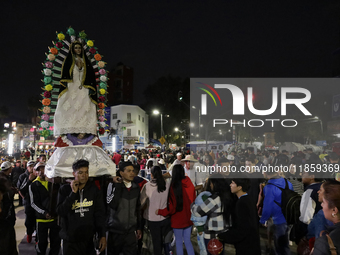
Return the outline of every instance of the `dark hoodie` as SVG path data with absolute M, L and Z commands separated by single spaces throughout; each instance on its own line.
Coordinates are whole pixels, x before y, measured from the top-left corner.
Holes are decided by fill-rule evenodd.
M 93 236 L 97 232 L 100 238 L 105 236 L 105 210 L 102 193 L 93 182 L 87 182 L 84 188 L 76 193 L 72 192 L 70 184 L 65 184 L 60 188 L 58 196 L 57 211 L 61 219 L 61 226 L 60 237 L 70 242 L 81 242 L 92 241 Z

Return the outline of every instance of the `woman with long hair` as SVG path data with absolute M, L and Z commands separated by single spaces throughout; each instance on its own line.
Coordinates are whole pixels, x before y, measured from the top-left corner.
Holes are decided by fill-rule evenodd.
M 231 226 L 231 213 L 233 201 L 231 192 L 228 183 L 223 175 L 219 173 L 215 173 L 209 177 L 206 190 L 210 192 L 211 196 L 207 198 L 201 204 L 197 203 L 193 204 L 191 210 L 194 216 L 199 217 L 208 216 L 208 217 L 204 226 L 204 240 L 206 247 L 210 240 L 217 237 L 217 234 L 227 231 L 227 228 Z M 210 253 L 207 251 L 208 255 Z
M 172 178 L 168 195 L 167 202 L 168 200 L 167 206 L 163 209 L 156 210 L 156 215 L 161 215 L 165 217 L 169 215 L 171 216 L 171 226 L 174 232 L 176 241 L 176 251 L 178 255 L 183 255 L 183 240 L 185 245 L 188 255 L 195 255 L 194 250 L 190 239 L 193 222 L 190 219 L 191 215 L 190 206 L 194 201 L 196 197 L 195 192 L 195 188 L 191 181 L 189 177 L 185 176 L 184 169 L 182 165 L 174 165 L 172 172 Z
M 153 161 L 151 160 L 150 159 L 147 163 L 146 167 L 145 168 L 146 178 L 149 180 L 151 180 L 151 170 L 153 166 Z
M 335 254 L 340 254 L 340 183 L 336 181 L 328 181 L 323 184 L 324 194 L 322 205 L 323 210 L 325 218 L 330 221 L 335 225 L 328 228 L 328 231 L 320 234 L 321 236 L 316 239 L 314 247 L 313 255 L 323 255 L 332 254 L 331 249 L 335 250 Z
M 164 251 L 166 255 L 168 255 L 170 251 L 170 243 L 172 234 L 171 227 L 171 222 L 169 217 L 164 217 L 160 215 L 156 215 L 155 212 L 158 208 L 162 208 L 166 207 L 167 203 L 168 190 L 170 186 L 170 181 L 166 182 L 162 174 L 162 172 L 159 166 L 154 166 L 151 170 L 151 181 L 145 184 L 141 192 L 141 204 L 142 208 L 146 205 L 143 216 L 148 222 L 148 226 L 150 230 L 152 238 L 153 246 L 153 254 L 162 254 L 162 247 L 164 243 Z

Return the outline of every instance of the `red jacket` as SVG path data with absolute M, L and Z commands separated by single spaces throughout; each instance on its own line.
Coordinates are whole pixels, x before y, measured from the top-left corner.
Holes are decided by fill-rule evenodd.
M 190 220 L 191 216 L 191 212 L 190 207 L 193 202 L 194 202 L 196 197 L 195 188 L 191 181 L 189 177 L 186 176 L 182 181 L 183 197 L 183 210 L 179 212 L 176 212 L 176 201 L 172 186 L 170 190 L 171 199 L 169 201 L 169 210 L 166 209 L 168 208 L 160 209 L 159 208 L 158 214 L 163 216 L 165 217 L 169 215 L 171 215 L 171 227 L 174 228 L 185 228 L 190 226 L 193 225 L 192 221 Z
M 117 153 L 115 153 L 112 159 L 113 159 L 113 160 L 116 165 L 117 168 L 118 166 L 120 161 L 122 157 L 123 156 Z

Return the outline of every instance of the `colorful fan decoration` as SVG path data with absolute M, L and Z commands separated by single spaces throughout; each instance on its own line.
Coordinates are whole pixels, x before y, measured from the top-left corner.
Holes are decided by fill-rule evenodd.
M 52 47 L 48 47 L 49 51 L 46 55 L 45 63 L 42 63 L 43 67 L 42 73 L 44 77 L 42 81 L 44 84 L 41 101 L 42 105 L 40 111 L 42 112 L 40 125 L 41 135 L 47 137 L 53 134 L 54 124 L 54 114 L 56 109 L 60 87 L 60 83 L 62 67 L 63 62 L 70 50 L 71 43 L 77 40 L 83 44 L 84 53 L 90 61 L 95 73 L 98 99 L 97 112 L 97 130 L 99 135 L 103 135 L 107 129 L 105 121 L 105 108 L 107 105 L 107 91 L 108 71 L 105 69 L 106 63 L 102 60 L 103 56 L 99 52 L 97 47 L 95 47 L 94 41 L 87 38 L 87 34 L 83 31 L 77 33 L 72 27 L 69 27 L 66 33 L 60 32 L 56 32 L 56 41 L 54 42 Z

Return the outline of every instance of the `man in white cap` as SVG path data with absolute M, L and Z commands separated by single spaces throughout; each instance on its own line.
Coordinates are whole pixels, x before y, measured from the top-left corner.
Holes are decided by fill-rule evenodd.
M 15 191 L 11 188 L 8 192 L 3 195 L 2 210 L 2 214 L 1 212 L 0 218 L 5 220 L 13 226 L 15 225 L 16 218 L 15 214 L 14 203 L 13 205 Z M 13 167 L 11 163 L 7 161 L 6 161 L 1 164 L 1 168 L 0 177 L 6 180 L 6 184 L 8 187 L 12 187 L 12 183 L 11 183 L 10 179 L 10 175 L 12 171 Z
M 35 162 L 30 160 L 27 164 L 27 169 L 24 173 L 19 176 L 19 179 L 17 183 L 17 188 L 19 189 L 19 193 L 22 198 L 23 198 L 23 202 L 25 209 L 25 213 L 26 217 L 25 222 L 27 236 L 26 237 L 27 243 L 30 243 L 32 240 L 32 235 L 35 229 L 36 218 L 35 217 L 35 211 L 31 206 L 30 198 L 29 193 L 29 187 L 32 183 L 36 176 L 34 169 Z
M 176 159 L 173 164 L 174 165 L 178 164 L 182 164 L 183 166 L 183 162 L 181 161 L 182 159 L 182 153 L 180 152 L 179 151 L 176 155 L 177 158 Z
M 32 207 L 35 211 L 36 221 L 36 230 L 38 238 L 38 241 L 36 245 L 36 250 L 38 255 L 45 255 L 48 244 L 48 236 L 50 241 L 50 248 L 49 255 L 58 255 L 60 250 L 60 246 L 61 240 L 59 236 L 60 228 L 57 223 L 56 204 L 56 196 L 54 197 L 55 192 L 53 192 L 53 189 L 58 187 L 47 180 L 45 173 L 45 163 L 39 161 L 34 168 L 38 176 L 29 187 L 29 193 Z
M 209 176 L 209 172 L 205 171 L 205 167 L 198 162 L 192 155 L 187 155 L 184 159 L 180 160 L 185 163 L 184 167 L 185 173 L 191 180 L 194 186 L 196 191 L 201 191 L 203 188 L 205 182 Z

